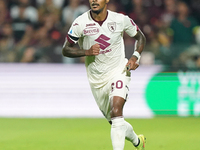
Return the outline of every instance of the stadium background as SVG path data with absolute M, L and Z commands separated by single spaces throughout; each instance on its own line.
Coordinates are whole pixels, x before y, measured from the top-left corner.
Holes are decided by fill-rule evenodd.
M 73 134 L 64 128 L 71 123 L 70 129 L 78 134 L 79 129 L 89 128 L 86 133 L 91 141 L 93 133 L 89 131 L 94 125 L 101 129 L 97 134 L 107 136 L 109 141 L 109 135 L 103 132 L 104 128 L 109 133 L 109 126 L 104 127 L 105 121 L 100 119 L 103 117 L 96 105 L 90 90 L 86 75 L 84 64 L 84 57 L 74 59 L 63 57 L 61 53 L 66 34 L 73 20 L 78 16 L 89 9 L 88 0 L 0 0 L 0 118 L 0 148 L 4 150 L 19 149 L 42 149 L 80 149 L 72 140 L 65 143 L 62 138 L 72 138 L 70 137 L 65 137 L 64 133 Z M 199 72 L 200 64 L 200 0 L 186 0 L 182 1 L 174 0 L 109 0 L 108 9 L 129 15 L 136 23 L 146 36 L 147 40 L 147 44 L 141 58 L 141 65 L 136 71 L 132 71 L 132 79 L 130 89 L 129 98 L 125 107 L 124 116 L 130 119 L 136 129 L 146 132 L 150 139 L 157 136 L 170 137 L 165 144 L 161 143 L 150 142 L 149 149 L 197 149 L 200 147 L 197 133 L 199 133 L 200 99 L 200 76 Z M 133 51 L 134 41 L 124 33 L 126 52 L 126 56 L 128 59 Z M 51 142 L 43 140 L 50 135 L 60 138 L 54 140 L 60 141 L 56 148 Z M 177 138 L 181 139 L 178 144 L 186 144 L 182 148 L 178 147 L 169 147 Z M 33 138 L 37 135 L 44 138 L 34 142 Z M 187 143 L 195 142 L 194 147 L 190 147 Z M 82 141 L 83 147 L 94 146 L 97 142 L 90 145 L 84 145 Z M 84 127 L 76 126 L 79 121 L 83 124 Z M 50 118 L 40 120 L 32 118 Z M 15 140 L 20 136 L 24 137 L 20 140 Z M 46 142 L 52 146 L 45 147 Z M 101 118 L 92 120 L 86 118 Z M 23 140 L 30 137 L 30 141 Z M 32 145 L 39 145 L 42 147 L 35 147 Z M 99 147 L 99 149 L 107 149 L 104 147 Z M 62 126 L 59 131 L 57 126 Z M 148 127 L 140 124 L 148 124 Z M 80 138 L 84 138 L 84 134 L 80 136 Z M 179 138 L 174 134 L 180 134 Z M 46 137 L 41 136 L 43 132 Z M 83 117 L 85 120 L 78 120 Z M 101 128 L 98 124 L 102 124 Z M 77 140 L 76 136 L 73 140 Z
M 41 116 L 69 116 L 72 108 L 75 110 L 79 108 L 66 104 L 81 104 L 85 101 L 85 105 L 92 104 L 91 110 L 85 111 L 89 108 L 85 107 L 74 116 L 87 114 L 95 115 L 91 111 L 97 110 L 95 104 L 88 101 L 93 101 L 86 77 L 84 66 L 84 57 L 75 59 L 63 57 L 61 53 L 62 45 L 65 39 L 66 34 L 73 20 L 78 16 L 89 9 L 88 0 L 73 0 L 69 1 L 59 0 L 0 0 L 1 15 L 0 26 L 0 71 L 1 77 L 0 112 L 0 116 L 38 116 L 41 108 Z M 133 111 L 140 108 L 146 110 L 142 116 L 156 114 L 166 114 L 186 116 L 192 115 L 199 116 L 200 112 L 200 99 L 199 76 L 198 72 L 200 65 L 200 32 L 199 1 L 193 0 L 187 1 L 165 0 L 123 0 L 119 1 L 111 0 L 108 5 L 108 9 L 129 15 L 137 24 L 147 37 L 147 45 L 142 55 L 140 69 L 132 72 L 132 86 L 129 96 L 130 108 L 134 107 Z M 133 51 L 134 42 L 130 37 L 125 34 L 126 56 L 128 59 Z M 134 116 L 139 113 L 133 112 L 127 112 L 127 115 Z M 82 93 L 83 96 L 78 97 L 75 93 Z M 25 112 L 32 111 L 32 113 Z

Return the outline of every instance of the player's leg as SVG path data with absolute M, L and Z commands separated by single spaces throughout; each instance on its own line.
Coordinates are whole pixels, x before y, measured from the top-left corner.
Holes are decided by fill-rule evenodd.
M 125 141 L 125 138 L 131 142 L 135 145 L 138 145 L 139 139 L 138 141 L 138 137 L 135 132 L 134 132 L 132 127 L 129 123 L 124 120 L 123 115 L 123 107 L 125 103 L 125 102 L 124 98 L 118 96 L 114 96 L 111 101 L 111 118 L 112 122 L 111 129 L 111 137 L 113 148 L 115 150 L 123 150 Z
M 126 128 L 123 116 L 122 115 L 122 111 L 125 101 L 123 98 L 116 96 L 114 96 L 111 100 L 111 113 L 110 111 L 111 117 L 111 123 L 112 121 L 111 130 L 111 139 L 113 147 L 113 150 L 123 150 L 124 148 L 125 140 L 125 136 Z

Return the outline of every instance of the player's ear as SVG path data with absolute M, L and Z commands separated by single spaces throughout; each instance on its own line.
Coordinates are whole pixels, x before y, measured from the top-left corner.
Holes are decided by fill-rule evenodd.
M 106 0 L 106 4 L 110 3 L 109 2 L 109 0 Z

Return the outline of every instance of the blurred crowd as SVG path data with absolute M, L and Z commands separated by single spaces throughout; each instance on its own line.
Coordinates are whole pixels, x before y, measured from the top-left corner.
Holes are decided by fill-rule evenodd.
M 0 0 L 0 62 L 23 62 L 30 63 L 34 62 L 55 63 L 84 63 L 84 58 L 67 58 L 62 56 L 62 46 L 69 28 L 75 18 L 91 8 L 89 8 L 88 0 Z M 154 64 L 162 64 L 171 71 L 176 71 L 180 69 L 200 69 L 200 0 L 120 0 L 109 0 L 108 9 L 114 11 L 125 14 L 132 18 L 144 33 L 147 39 L 147 44 L 141 58 L 141 64 L 149 65 Z M 126 53 L 128 59 L 133 51 L 134 41 L 127 34 L 124 34 Z

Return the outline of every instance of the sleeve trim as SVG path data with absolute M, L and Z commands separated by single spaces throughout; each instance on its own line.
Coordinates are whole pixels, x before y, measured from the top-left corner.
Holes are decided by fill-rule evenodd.
M 69 43 L 74 44 L 75 43 L 69 36 L 68 34 L 66 37 Z
M 68 35 L 70 38 L 71 39 L 74 41 L 78 41 L 79 38 L 77 37 L 71 36 L 69 33 Z

